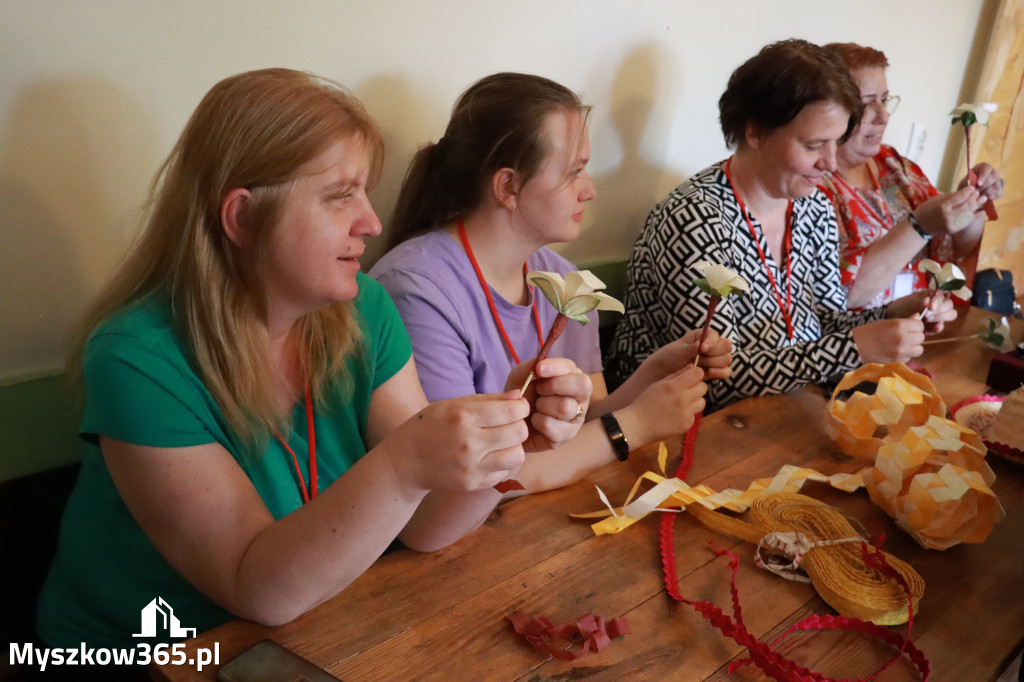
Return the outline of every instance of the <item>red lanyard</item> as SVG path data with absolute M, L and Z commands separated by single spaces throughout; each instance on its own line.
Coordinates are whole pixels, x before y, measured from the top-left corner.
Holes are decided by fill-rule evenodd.
M 456 221 L 462 243 L 473 267 L 489 306 L 491 313 L 501 337 L 507 348 L 515 364 L 519 365 L 520 361 L 511 341 L 505 330 L 485 279 L 479 266 L 468 240 L 461 217 L 457 217 Z M 536 298 L 534 296 L 533 305 L 533 314 L 538 336 L 539 343 L 542 347 L 544 342 L 542 329 L 537 308 Z M 523 265 L 524 277 L 528 269 L 525 261 Z
M 766 256 L 760 244 L 757 233 L 731 178 L 729 171 L 731 156 L 722 167 L 748 227 L 764 268 L 785 321 L 787 329 L 787 338 L 792 341 L 794 337 L 794 329 L 792 321 L 792 287 L 791 264 L 792 220 L 792 201 L 788 202 L 786 214 L 785 253 L 785 263 L 787 282 L 786 300 L 784 305 L 778 286 L 768 265 Z
M 316 497 L 318 492 L 315 428 L 313 413 L 310 387 L 307 382 L 305 393 L 305 404 L 307 423 L 308 451 L 310 486 L 307 490 L 306 484 L 298 463 L 296 454 L 279 433 L 275 435 L 292 458 L 298 481 L 298 487 L 304 503 L 308 503 L 311 499 Z
M 850 186 L 838 172 L 833 173 L 833 177 L 840 182 L 855 199 L 878 223 L 887 227 L 893 227 L 893 221 L 886 202 L 884 196 L 881 196 L 881 191 L 880 184 L 868 163 L 867 170 L 873 184 L 873 188 L 879 193 L 882 206 L 885 212 L 885 219 L 884 221 L 866 200 L 861 196 L 860 192 Z

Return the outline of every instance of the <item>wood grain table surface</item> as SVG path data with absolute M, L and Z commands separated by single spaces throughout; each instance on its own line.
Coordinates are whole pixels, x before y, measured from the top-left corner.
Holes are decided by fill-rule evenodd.
M 271 638 L 346 682 L 369 680 L 762 680 L 764 675 L 752 665 L 728 674 L 728 663 L 745 657 L 746 650 L 725 637 L 690 606 L 674 603 L 664 589 L 658 545 L 658 519 L 653 515 L 614 535 L 595 536 L 587 522 L 568 515 L 602 508 L 594 487 L 598 484 L 615 504 L 621 503 L 640 474 L 657 468 L 654 444 L 563 489 L 519 498 L 500 506 L 482 526 L 452 546 L 428 555 L 401 550 L 383 557 L 341 594 L 287 625 L 271 628 L 238 619 L 186 642 L 190 658 L 197 648 L 219 647 L 221 665 L 262 639 Z M 993 680 L 1024 645 L 1024 466 L 990 454 L 988 459 L 998 478 L 993 486 L 1007 514 L 983 544 L 962 544 L 945 551 L 923 550 L 861 491 L 845 493 L 811 482 L 802 491 L 836 507 L 887 538 L 885 550 L 912 564 L 927 584 L 911 636 L 930 661 L 933 681 Z M 774 475 L 783 464 L 805 465 L 826 474 L 858 471 L 866 463 L 841 454 L 823 429 L 828 396 L 820 386 L 810 386 L 786 395 L 748 399 L 703 418 L 688 483 L 744 489 L 753 479 Z M 728 560 L 713 553 L 711 542 L 740 556 L 738 587 L 746 626 L 757 638 L 770 641 L 806 615 L 833 613 L 808 584 L 785 581 L 753 566 L 751 546 L 708 529 L 684 512 L 675 523 L 675 551 L 681 591 L 688 599 L 712 601 L 730 614 Z M 568 624 L 590 612 L 606 618 L 625 617 L 632 633 L 610 643 L 603 651 L 568 663 L 551 658 L 526 645 L 505 619 L 514 610 Z M 809 668 L 836 679 L 865 677 L 893 656 L 894 650 L 866 636 L 840 632 L 812 632 L 787 637 L 779 649 Z M 929 344 L 921 361 L 934 375 L 935 384 L 948 406 L 983 391 L 990 360 L 996 354 L 977 339 Z M 169 665 L 150 669 L 155 680 L 213 680 L 218 670 Z M 987 313 L 970 308 L 940 336 L 949 338 L 975 333 Z M 920 679 L 905 658 L 882 674 L 881 681 Z M 679 440 L 668 441 L 670 473 L 679 462 Z M 1015 340 L 1024 339 L 1024 324 L 1013 322 Z

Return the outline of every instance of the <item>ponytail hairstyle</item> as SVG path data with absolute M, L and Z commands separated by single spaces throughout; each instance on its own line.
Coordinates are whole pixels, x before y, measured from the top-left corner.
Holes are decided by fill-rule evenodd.
M 69 364 L 69 374 L 80 377 L 83 351 L 91 333 L 105 320 L 131 304 L 154 294 L 170 300 L 175 324 L 189 351 L 191 362 L 241 442 L 256 452 L 274 430 L 289 426 L 274 398 L 273 378 L 266 370 L 268 354 L 266 265 L 278 240 L 288 238 L 280 219 L 286 201 L 306 165 L 339 141 L 354 139 L 369 158 L 371 186 L 379 177 L 383 156 L 383 136 L 360 102 L 334 81 L 287 69 L 266 69 L 234 75 L 216 84 L 203 98 L 151 185 L 142 234 L 116 273 L 102 291 L 84 323 Z M 346 359 L 362 338 L 350 301 L 317 310 L 297 322 L 301 361 L 319 403 L 331 382 L 347 380 Z M 223 198 L 236 187 L 251 190 L 243 217 L 254 248 L 241 251 L 228 239 L 221 224 L 220 211 Z
M 475 83 L 460 96 L 455 105 L 443 137 L 435 144 L 428 144 L 415 154 L 403 181 L 389 229 L 387 249 L 391 248 L 419 234 L 426 232 L 478 207 L 485 197 L 494 173 L 503 168 L 514 170 L 522 186 L 540 170 L 549 151 L 543 133 L 544 122 L 549 114 L 561 111 L 576 112 L 586 117 L 590 110 L 575 93 L 554 81 L 535 75 L 505 72 L 488 76 Z

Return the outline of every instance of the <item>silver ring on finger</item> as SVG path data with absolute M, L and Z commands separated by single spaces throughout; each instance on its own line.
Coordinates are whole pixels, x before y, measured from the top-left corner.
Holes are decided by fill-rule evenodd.
M 576 414 L 573 418 L 568 421 L 571 423 L 576 423 L 582 420 L 585 414 L 582 404 L 578 404 L 578 409 Z

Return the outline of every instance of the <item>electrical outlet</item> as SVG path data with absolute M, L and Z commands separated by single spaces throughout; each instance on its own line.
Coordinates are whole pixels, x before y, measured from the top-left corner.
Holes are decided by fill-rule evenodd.
M 914 162 L 918 162 L 923 150 L 927 135 L 926 130 L 923 125 L 914 121 L 911 125 L 911 130 L 905 157 Z

